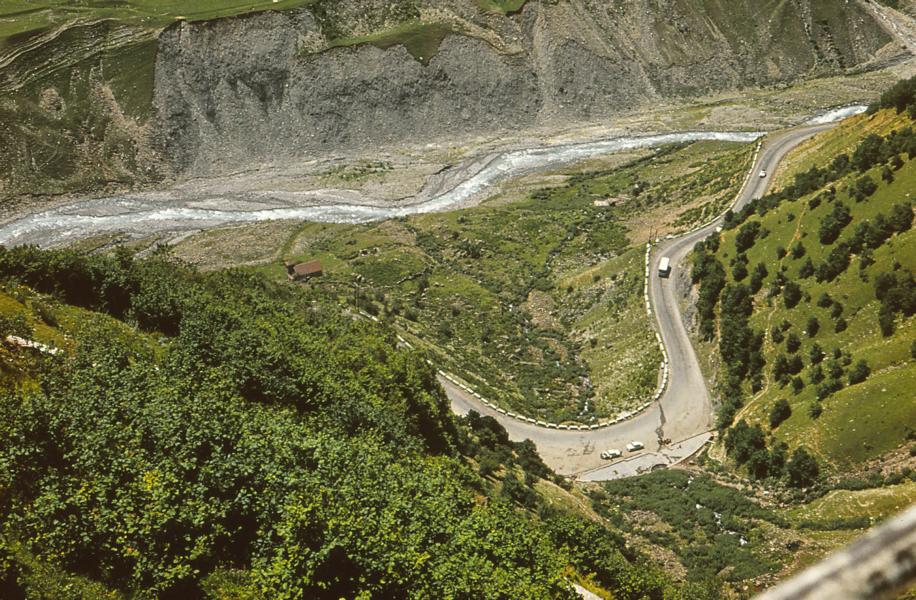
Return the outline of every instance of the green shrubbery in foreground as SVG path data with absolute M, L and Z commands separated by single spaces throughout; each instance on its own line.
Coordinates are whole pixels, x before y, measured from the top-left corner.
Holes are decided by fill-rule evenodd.
M 419 354 L 399 351 L 390 331 L 346 317 L 320 297 L 233 271 L 203 277 L 160 256 L 139 263 L 125 253 L 94 257 L 28 249 L 0 250 L 0 279 L 25 284 L 69 304 L 91 309 L 72 331 L 75 349 L 57 357 L 36 355 L 35 386 L 3 386 L 0 407 L 0 597 L 73 596 L 300 598 L 334 597 L 571 597 L 569 573 L 592 573 L 619 598 L 672 597 L 678 589 L 634 553 L 621 554 L 622 542 L 604 526 L 549 512 L 535 516 L 543 501 L 532 485 L 551 474 L 528 443 L 512 444 L 496 421 L 477 416 L 455 421 L 431 368 Z M 583 530 L 607 551 L 597 563 L 574 530 Z M 475 472 L 486 460 L 492 464 L 485 478 Z

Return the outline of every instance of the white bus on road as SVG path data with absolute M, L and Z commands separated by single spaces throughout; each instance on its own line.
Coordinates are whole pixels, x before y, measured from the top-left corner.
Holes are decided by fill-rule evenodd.
M 658 273 L 659 277 L 665 278 L 670 275 L 671 271 L 670 259 L 667 257 L 662 257 L 659 264 L 659 268 Z

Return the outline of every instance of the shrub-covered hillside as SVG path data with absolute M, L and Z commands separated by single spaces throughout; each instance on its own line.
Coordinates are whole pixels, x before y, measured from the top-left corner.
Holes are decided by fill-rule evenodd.
M 0 376 L 0 597 L 280 598 L 401 597 L 527 598 L 572 597 L 571 582 L 591 574 L 591 588 L 613 590 L 615 598 L 674 597 L 679 588 L 604 525 L 546 507 L 542 489 L 566 498 L 530 443 L 512 444 L 496 421 L 476 415 L 455 421 L 429 364 L 417 353 L 398 350 L 393 333 L 345 314 L 318 295 L 232 270 L 204 277 L 162 256 L 136 262 L 127 252 L 88 258 L 72 252 L 46 252 L 23 248 L 0 251 Z M 601 561 L 590 556 L 585 540 L 603 545 Z M 43 344 L 28 349 L 8 335 Z
M 898 111 L 882 110 L 823 135 L 805 159 L 810 168 L 794 175 L 794 183 L 755 202 L 739 214 L 729 215 L 723 232 L 698 244 L 694 256 L 693 279 L 699 286 L 699 329 L 702 337 L 717 340 L 721 363 L 719 387 L 722 403 L 719 418 L 728 455 L 754 478 L 785 477 L 791 485 L 806 486 L 814 481 L 824 464 L 842 469 L 895 450 L 915 436 L 916 410 L 912 392 L 916 377 L 913 315 L 916 311 L 916 239 L 912 229 L 914 192 L 916 188 L 916 132 L 906 104 L 897 107 L 897 94 L 888 94 L 881 100 Z M 882 133 L 855 134 L 872 127 L 871 122 L 880 123 Z

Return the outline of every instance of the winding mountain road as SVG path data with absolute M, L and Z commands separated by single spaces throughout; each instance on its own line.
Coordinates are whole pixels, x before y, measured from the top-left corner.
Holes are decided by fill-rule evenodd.
M 713 410 L 703 375 L 683 321 L 678 300 L 677 279 L 685 259 L 695 244 L 721 226 L 721 218 L 702 228 L 663 242 L 654 249 L 650 266 L 649 296 L 669 360 L 669 385 L 660 400 L 635 417 L 604 429 L 583 431 L 549 429 L 510 418 L 482 404 L 480 400 L 445 379 L 440 378 L 455 413 L 466 414 L 471 410 L 497 418 L 513 440 L 532 439 L 547 464 L 559 473 L 596 481 L 635 475 L 658 465 L 674 464 L 696 452 L 710 439 L 713 425 Z M 824 123 L 787 130 L 770 136 L 765 142 L 733 207 L 736 211 L 766 192 L 781 161 L 791 150 L 818 133 L 833 127 L 836 123 Z M 645 451 L 610 464 L 599 456 L 607 448 L 623 449 L 628 442 L 635 440 L 645 444 Z M 666 280 L 656 276 L 661 256 L 669 256 L 672 266 L 672 276 Z M 764 170 L 766 177 L 758 176 Z
M 82 201 L 16 217 L 0 226 L 0 245 L 37 244 L 44 246 L 64 244 L 90 236 L 111 233 L 146 235 L 194 231 L 227 224 L 282 219 L 346 222 L 361 222 L 451 209 L 507 178 L 618 151 L 659 146 L 668 143 L 703 140 L 754 141 L 763 134 L 743 132 L 685 132 L 640 136 L 507 152 L 489 158 L 470 173 L 459 169 L 455 185 L 445 191 L 424 191 L 407 205 L 391 207 L 353 197 L 342 190 L 315 190 L 286 194 L 274 191 L 238 190 L 218 179 L 194 193 L 187 186 Z M 560 473 L 596 481 L 638 474 L 657 465 L 671 465 L 695 453 L 710 439 L 713 413 L 709 395 L 680 313 L 676 285 L 683 261 L 695 243 L 711 233 L 720 224 L 718 220 L 700 229 L 661 243 L 654 251 L 650 271 L 649 295 L 669 361 L 669 385 L 661 398 L 636 416 L 606 428 L 588 431 L 549 429 L 508 417 L 482 403 L 478 398 L 444 378 L 440 378 L 455 413 L 464 414 L 471 410 L 497 418 L 514 440 L 532 439 L 547 464 Z M 865 109 L 861 105 L 827 111 L 802 126 L 771 135 L 765 143 L 734 206 L 739 208 L 765 192 L 780 161 L 797 145 L 840 120 Z M 599 457 L 603 449 L 622 448 L 631 440 L 643 442 L 646 450 L 610 464 Z M 660 257 L 669 255 L 674 273 L 670 279 L 660 279 L 655 275 Z M 763 169 L 768 175 L 762 179 L 756 175 Z

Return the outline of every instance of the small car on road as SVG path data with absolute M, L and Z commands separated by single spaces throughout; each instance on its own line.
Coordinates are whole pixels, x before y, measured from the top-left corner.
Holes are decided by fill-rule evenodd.
M 626 445 L 627 452 L 633 452 L 644 449 L 644 443 L 637 441 L 632 441 Z
M 761 170 L 759 174 L 760 179 L 761 178 L 765 178 L 767 175 L 766 170 Z
M 601 453 L 601 458 L 607 460 L 613 459 L 622 456 L 622 451 L 618 449 L 610 449 Z

